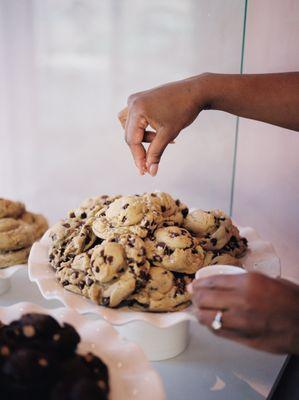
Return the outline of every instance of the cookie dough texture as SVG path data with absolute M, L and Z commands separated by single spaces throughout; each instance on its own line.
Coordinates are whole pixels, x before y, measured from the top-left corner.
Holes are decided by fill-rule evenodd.
M 40 238 L 44 233 L 48 227 L 47 221 L 42 215 L 29 212 L 25 210 L 25 206 L 22 203 L 4 199 L 0 199 L 0 268 L 3 268 L 17 264 L 26 263 L 33 242 Z
M 191 283 L 191 278 L 184 276 L 177 277 L 171 272 L 160 267 L 151 267 L 149 280 L 145 288 L 131 296 L 132 304 L 132 308 L 140 309 L 144 311 L 161 312 L 166 312 L 170 310 L 175 311 L 181 310 L 190 304 L 190 295 L 185 288 L 187 284 Z
M 13 218 L 17 218 L 25 211 L 25 207 L 23 203 L 9 200 L 7 199 L 0 198 L 0 218 L 5 218 L 9 217 Z
M 183 309 L 190 304 L 190 296 L 185 286 L 192 281 L 197 270 L 203 266 L 224 263 L 236 265 L 240 264 L 239 258 L 246 252 L 247 244 L 229 217 L 219 210 L 206 211 L 198 210 L 189 214 L 188 206 L 163 191 L 139 195 L 121 196 L 98 196 L 86 200 L 76 209 L 69 212 L 68 217 L 54 226 L 50 232 L 51 244 L 49 254 L 50 263 L 56 271 L 56 277 L 65 289 L 91 299 L 98 304 L 110 307 L 127 306 L 144 311 L 163 312 Z
M 177 272 L 181 272 L 190 274 L 194 274 L 197 270 L 203 266 L 204 258 L 204 252 L 201 246 L 197 243 L 186 229 L 174 226 L 160 228 L 155 231 L 153 240 L 148 239 L 146 242 L 146 247 L 149 260 L 155 265 L 163 267 L 168 270 Z

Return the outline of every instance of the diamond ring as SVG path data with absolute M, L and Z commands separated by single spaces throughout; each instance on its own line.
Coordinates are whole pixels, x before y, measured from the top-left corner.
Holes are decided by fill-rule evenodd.
M 212 329 L 217 330 L 221 329 L 222 325 L 222 320 L 223 312 L 221 311 L 217 311 L 217 312 L 213 321 L 211 325 Z

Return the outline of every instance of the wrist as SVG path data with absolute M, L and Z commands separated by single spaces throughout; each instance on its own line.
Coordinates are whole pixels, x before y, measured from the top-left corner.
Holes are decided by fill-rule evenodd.
M 196 103 L 200 109 L 215 109 L 217 91 L 216 90 L 216 74 L 207 72 L 192 78 L 191 77 L 194 93 L 194 97 Z

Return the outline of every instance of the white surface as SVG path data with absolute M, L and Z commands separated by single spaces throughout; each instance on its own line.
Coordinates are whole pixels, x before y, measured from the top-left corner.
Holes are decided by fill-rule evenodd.
M 6 292 L 10 287 L 10 279 L 15 273 L 21 269 L 27 268 L 27 264 L 18 264 L 20 265 L 16 265 L 5 268 L 0 268 L 0 294 L 2 294 Z
M 298 178 L 299 164 L 299 133 L 262 123 L 241 119 L 239 127 L 239 136 L 234 207 L 234 216 L 240 224 L 249 224 L 256 227 L 263 236 L 272 242 L 282 261 L 282 276 L 287 276 L 299 279 L 299 182 Z M 299 70 L 299 52 L 298 48 L 299 28 L 299 0 L 249 0 L 248 5 L 248 11 L 244 65 L 244 73 L 259 73 L 293 71 Z
M 283 363 L 285 357 L 256 351 L 214 336 L 207 330 L 195 322 L 191 322 L 191 334 L 189 346 L 180 356 L 170 360 L 153 363 L 154 366 L 161 375 L 166 389 L 167 399 L 176 400 L 192 400 L 196 399 L 213 400 L 225 399 L 234 400 L 261 400 L 266 398 Z M 36 285 L 29 281 L 25 270 L 21 270 L 12 277 L 12 289 L 0 297 L 0 306 L 7 306 L 25 300 L 36 303 L 44 307 L 53 309 L 60 306 L 60 302 L 52 300 L 45 300 L 41 295 Z
M 7 323 L 19 318 L 25 313 L 35 312 L 49 314 L 55 318 L 60 323 L 66 322 L 75 327 L 81 337 L 81 341 L 78 347 L 78 353 L 85 354 L 88 352 L 92 352 L 103 360 L 107 366 L 109 371 L 110 395 L 112 400 L 132 400 L 133 398 L 137 400 L 165 400 L 165 395 L 161 379 L 148 362 L 144 354 L 137 345 L 122 339 L 112 327 L 112 326 L 103 321 L 94 321 L 82 316 L 73 310 L 57 309 L 51 311 L 36 305 L 22 302 L 9 307 L 0 307 L 0 321 Z

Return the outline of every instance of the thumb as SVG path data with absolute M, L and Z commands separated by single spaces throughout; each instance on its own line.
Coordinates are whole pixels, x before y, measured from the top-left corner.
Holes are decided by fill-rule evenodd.
M 163 153 L 165 149 L 169 143 L 172 139 L 169 133 L 169 132 L 164 129 L 159 129 L 156 134 L 147 150 L 146 157 L 146 166 L 148 171 L 151 176 L 155 176 L 157 173 L 160 160 Z

